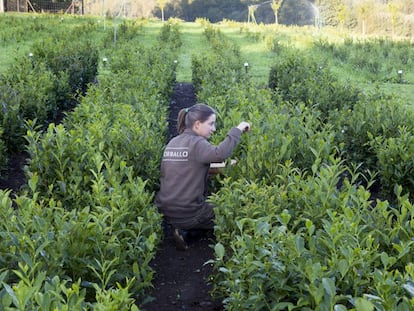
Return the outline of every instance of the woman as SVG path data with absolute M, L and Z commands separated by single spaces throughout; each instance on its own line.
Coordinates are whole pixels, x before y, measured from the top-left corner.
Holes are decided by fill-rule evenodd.
M 228 132 L 226 138 L 217 146 L 212 145 L 207 141 L 216 129 L 216 111 L 205 104 L 197 104 L 179 111 L 177 123 L 179 135 L 173 138 L 166 147 L 163 156 L 161 166 L 161 184 L 155 202 L 163 216 L 174 228 L 174 238 L 176 242 L 177 249 L 184 250 L 188 248 L 185 238 L 186 229 L 212 229 L 214 225 L 214 215 L 213 206 L 206 202 L 207 192 L 207 179 L 211 162 L 221 162 L 230 156 L 233 150 L 239 142 L 241 134 L 249 130 L 251 126 L 246 122 L 242 122 Z

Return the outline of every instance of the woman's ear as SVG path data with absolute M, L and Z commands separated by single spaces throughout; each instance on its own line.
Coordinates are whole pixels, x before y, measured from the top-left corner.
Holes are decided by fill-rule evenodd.
M 193 125 L 193 130 L 198 130 L 199 127 L 201 122 L 198 120 L 196 120 Z

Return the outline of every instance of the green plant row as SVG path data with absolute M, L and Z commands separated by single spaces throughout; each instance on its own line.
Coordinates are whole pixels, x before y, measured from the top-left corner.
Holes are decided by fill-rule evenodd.
M 29 127 L 27 136 L 30 159 L 26 172 L 29 182 L 24 192 L 12 201 L 3 191 L 2 214 L 13 221 L 2 224 L 0 248 L 2 261 L 0 296 L 0 302 L 5 310 L 23 309 L 64 310 L 136 310 L 150 298 L 146 294 L 151 285 L 153 272 L 149 264 L 155 253 L 161 236 L 161 217 L 152 202 L 159 175 L 159 163 L 167 132 L 167 107 L 174 80 L 174 62 L 176 49 L 169 46 L 169 41 L 146 48 L 134 42 L 125 42 L 105 51 L 107 59 L 97 78 L 97 84 L 89 88 L 85 96 L 81 97 L 79 105 L 64 119 L 61 125 L 50 124 L 45 133 Z M 179 34 L 171 31 L 171 44 L 179 39 Z M 167 24 L 160 35 L 169 31 Z
M 383 177 L 395 168 L 386 157 L 393 153 L 393 164 L 404 156 L 397 157 L 396 153 L 403 150 L 408 160 L 411 128 L 399 130 L 411 118 L 409 113 L 398 114 L 404 107 L 393 107 L 397 112 L 392 114 L 390 98 L 365 94 L 336 80 L 331 74 L 306 59 L 283 53 L 275 63 L 268 81 L 273 83 L 270 89 L 260 90 L 251 85 L 248 78 L 227 84 L 220 88 L 202 84 L 199 98 L 218 108 L 220 126 L 224 128 L 215 139 L 221 140 L 227 129 L 241 120 L 249 120 L 252 124 L 251 133 L 243 136 L 241 144 L 234 154 L 238 164 L 226 169 L 216 185 L 218 192 L 209 199 L 216 207 L 216 235 L 218 242 L 215 246 L 216 259 L 212 260 L 217 272 L 214 278 L 214 293 L 223 298 L 226 310 L 411 310 L 414 304 L 413 269 L 410 255 L 413 250 L 413 207 L 406 194 L 411 189 L 392 179 L 393 203 L 374 199 L 380 194 L 373 192 L 377 174 Z M 359 162 L 351 150 L 372 156 Z M 387 171 L 374 169 L 379 158 L 387 167 Z M 357 146 L 351 142 L 360 137 L 365 141 Z M 411 164 L 399 161 L 400 168 Z M 398 149 L 396 141 L 404 143 Z M 361 170 L 361 164 L 370 169 Z
M 90 24 L 68 30 L 63 24 L 47 37 L 43 35 L 43 39 L 39 39 L 32 45 L 30 54 L 24 56 L 24 58 L 19 58 L 0 75 L 0 99 L 2 106 L 0 113 L 0 125 L 3 131 L 1 138 L 4 152 L 1 157 L 3 167 L 10 154 L 23 151 L 25 144 L 24 136 L 25 132 L 25 122 L 29 120 L 36 120 L 37 124 L 43 127 L 48 123 L 56 119 L 59 113 L 72 107 L 76 101 L 77 95 L 85 92 L 88 84 L 94 81 L 97 72 L 98 62 L 98 51 L 90 39 L 86 39 L 89 34 L 97 31 L 96 25 Z M 34 24 L 46 27 L 50 21 L 54 25 L 53 20 L 36 18 L 26 25 L 26 32 L 33 31 Z
M 414 55 L 413 44 L 406 40 L 400 41 L 396 41 L 388 39 L 379 38 L 366 40 L 346 39 L 342 44 L 337 44 L 329 43 L 323 40 L 315 42 L 315 46 L 316 50 L 331 56 L 337 61 L 350 67 L 350 69 L 362 73 L 369 81 L 396 83 L 413 83 L 413 78 L 412 74 L 414 67 L 413 59 Z
M 413 207 L 406 196 L 401 198 L 398 206 L 391 206 L 385 201 L 379 202 L 373 209 L 369 191 L 353 182 L 357 177 L 353 172 L 338 190 L 337 186 L 341 175 L 347 168 L 335 162 L 329 166 L 320 167 L 315 176 L 307 176 L 288 165 L 284 166 L 285 172 L 270 186 L 241 179 L 236 181 L 229 179 L 224 181 L 220 192 L 210 200 L 216 207 L 216 235 L 219 241 L 215 247 L 216 258 L 214 262 L 218 273 L 215 277 L 216 293 L 223 297 L 227 310 L 253 309 L 260 310 L 375 310 L 411 310 L 414 303 L 412 285 L 414 273 L 411 257 L 413 245 L 412 237 Z
M 219 90 L 228 85 L 240 80 L 243 76 L 242 73 L 243 64 L 241 60 L 240 49 L 239 47 L 224 36 L 219 29 L 208 23 L 205 24 L 204 34 L 208 40 L 211 49 L 200 55 L 192 55 L 192 81 L 197 92 L 200 93 L 204 88 L 209 87 Z
M 290 52 L 282 52 L 280 57 L 271 68 L 269 78 L 269 85 L 276 93 L 274 101 L 277 105 L 281 99 L 295 105 L 299 103 L 305 105 L 311 109 L 311 113 L 333 129 L 335 137 L 333 142 L 342 158 L 346 160 L 348 165 L 359 165 L 361 172 L 375 172 L 381 185 L 382 198 L 394 199 L 394 186 L 402 184 L 404 193 L 409 193 L 411 199 L 414 192 L 413 184 L 410 175 L 414 167 L 410 158 L 410 151 L 413 147 L 411 142 L 413 128 L 412 124 L 413 110 L 397 100 L 395 96 L 384 95 L 379 88 L 374 92 L 365 92 L 348 82 L 341 82 L 325 67 L 319 65 L 317 60 L 313 60 L 304 56 L 295 55 Z M 389 139 L 399 141 L 400 145 L 395 148 L 395 143 L 389 144 Z M 394 159 L 391 163 L 388 159 Z
M 287 102 L 282 95 L 276 93 L 271 89 L 263 89 L 255 87 L 251 82 L 248 74 L 243 74 L 242 78 L 231 76 L 233 79 L 226 79 L 227 83 L 217 84 L 216 81 L 222 79 L 222 75 L 226 77 L 233 67 L 233 62 L 223 62 L 223 67 L 215 71 L 218 79 L 211 79 L 208 70 L 204 71 L 203 67 L 211 68 L 213 64 L 207 61 L 197 70 L 204 73 L 201 80 L 205 81 L 200 90 L 197 94 L 199 101 L 206 102 L 217 109 L 219 116 L 217 122 L 218 134 L 212 139 L 218 142 L 223 138 L 229 128 L 236 125 L 242 120 L 247 120 L 254 124 L 252 131 L 243 139 L 240 146 L 234 155 L 238 159 L 242 161 L 228 173 L 233 177 L 242 176 L 252 180 L 264 180 L 269 183 L 279 174 L 278 164 L 289 160 L 294 161 L 294 165 L 300 168 L 310 170 L 316 158 L 328 159 L 331 153 L 337 150 L 334 144 L 335 133 L 332 126 L 323 122 L 322 113 L 313 106 L 302 103 L 298 100 L 293 103 Z M 223 36 L 223 47 L 228 44 L 227 39 Z M 238 52 L 234 52 L 233 58 L 237 58 Z
M 269 75 L 269 87 L 274 90 L 281 96 L 283 100 L 293 103 L 304 103 L 309 106 L 317 108 L 321 113 L 321 118 L 325 120 L 336 111 L 340 111 L 350 109 L 359 101 L 362 96 L 361 91 L 349 83 L 340 82 L 329 70 L 325 63 L 321 63 L 304 55 L 300 55 L 297 51 L 293 50 L 285 51 L 281 50 L 277 58 L 271 67 Z
M 65 32 L 69 34 L 81 25 L 87 27 L 91 25 L 96 24 L 97 20 L 96 18 L 57 15 L 49 14 L 25 14 L 8 12 L 7 14 L 2 14 L 0 21 L 0 41 L 5 44 L 11 45 L 16 44 L 24 45 L 28 42 L 34 42 L 42 39 L 46 35 L 54 36 L 57 35 L 63 36 Z

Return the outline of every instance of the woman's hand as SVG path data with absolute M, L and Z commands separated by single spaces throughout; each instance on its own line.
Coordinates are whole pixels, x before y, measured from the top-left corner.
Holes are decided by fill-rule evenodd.
M 250 129 L 250 124 L 247 122 L 242 121 L 237 127 L 242 133 L 244 132 L 248 132 Z

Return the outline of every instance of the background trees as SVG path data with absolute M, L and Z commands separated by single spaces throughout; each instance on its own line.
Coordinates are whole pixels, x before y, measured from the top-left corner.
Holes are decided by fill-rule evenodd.
M 410 36 L 414 25 L 414 0 L 229 0 L 225 1 L 215 0 L 167 0 L 165 11 L 166 18 L 175 17 L 188 21 L 193 21 L 197 18 L 205 18 L 212 22 L 218 22 L 225 19 L 243 22 L 252 22 L 269 24 L 276 23 L 292 25 L 339 26 L 345 28 L 358 30 L 362 33 L 381 32 L 394 35 Z M 152 13 L 161 19 L 161 11 L 156 7 Z
M 314 25 L 320 27 L 329 26 L 345 28 L 358 31 L 363 34 L 378 33 L 385 35 L 412 37 L 414 26 L 414 0 L 228 0 L 224 1 L 220 0 L 83 0 L 85 14 L 130 17 L 157 17 L 163 20 L 173 17 L 188 21 L 194 21 L 198 18 L 204 18 L 214 23 L 224 20 L 232 20 L 240 22 L 246 22 L 270 24 L 299 25 Z M 5 10 L 15 7 L 17 3 L 23 3 L 23 0 L 0 0 L 0 3 L 5 5 Z M 51 0 L 31 0 L 32 5 L 39 8 L 41 4 L 51 3 Z M 53 3 L 63 5 L 64 10 L 70 4 L 71 0 L 57 0 Z

